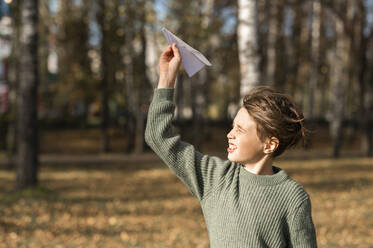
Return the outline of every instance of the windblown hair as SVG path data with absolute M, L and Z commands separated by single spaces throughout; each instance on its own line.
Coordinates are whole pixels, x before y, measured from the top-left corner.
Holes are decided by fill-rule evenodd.
M 275 137 L 279 140 L 279 145 L 276 150 L 272 153 L 272 157 L 276 157 L 282 154 L 287 149 L 296 146 L 300 139 L 305 139 L 307 132 L 305 126 L 303 113 L 297 108 L 293 100 L 290 96 L 278 92 L 273 88 L 269 86 L 257 86 L 250 91 L 243 99 L 243 105 L 250 115 L 255 121 L 257 125 L 257 130 L 258 136 L 263 143 L 266 138 Z

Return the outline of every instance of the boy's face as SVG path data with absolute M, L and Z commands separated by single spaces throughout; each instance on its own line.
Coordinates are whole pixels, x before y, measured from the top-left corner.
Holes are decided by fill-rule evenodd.
M 264 144 L 259 138 L 257 134 L 257 127 L 256 123 L 252 118 L 244 107 L 241 107 L 234 119 L 232 129 L 227 135 L 229 146 L 227 150 L 228 152 L 228 159 L 233 162 L 238 162 L 242 164 L 252 163 L 256 163 L 265 155 L 264 150 Z

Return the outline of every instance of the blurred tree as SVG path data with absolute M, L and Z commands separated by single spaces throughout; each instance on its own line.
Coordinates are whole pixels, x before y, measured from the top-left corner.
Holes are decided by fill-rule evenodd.
M 332 153 L 333 157 L 339 157 L 343 146 L 343 122 L 345 117 L 347 92 L 347 88 L 351 78 L 351 64 L 349 64 L 352 58 L 350 54 L 352 48 L 351 39 L 351 32 L 349 24 L 354 17 L 355 13 L 354 3 L 350 0 L 343 3 L 335 3 L 334 8 L 329 11 L 335 23 L 335 48 L 332 60 L 331 93 L 331 104 L 330 127 L 330 132 L 332 139 Z
M 362 138 L 361 145 L 364 156 L 373 156 L 373 132 L 371 115 L 373 112 L 373 96 L 372 92 L 373 78 L 372 70 L 368 70 L 369 62 L 368 60 L 369 46 L 373 41 L 373 28 L 367 29 L 367 13 L 366 2 L 362 1 L 357 1 L 357 18 L 354 30 L 357 36 L 354 48 L 356 57 L 356 61 L 353 65 L 358 66 L 356 75 L 359 87 L 358 97 L 359 95 L 359 107 L 360 111 L 357 111 L 357 118 L 361 127 L 362 133 Z M 365 30 L 369 30 L 369 32 L 365 32 Z M 369 71 L 371 72 L 369 76 Z
M 193 124 L 193 144 L 201 150 L 202 149 L 203 141 L 205 141 L 206 131 L 207 131 L 206 126 L 208 118 L 209 94 L 209 87 L 211 79 L 211 72 L 210 68 L 205 68 L 192 78 L 193 86 L 191 88 L 192 102 Z M 208 0 L 206 1 L 200 1 L 195 3 L 198 4 L 199 8 L 197 6 L 198 14 L 197 21 L 201 31 L 197 39 L 205 41 L 206 42 L 195 42 L 198 44 L 198 48 L 203 51 L 208 58 L 212 57 L 212 51 L 216 49 L 219 44 L 216 41 L 214 44 L 214 33 L 213 29 L 214 21 L 213 16 L 215 7 L 213 0 Z
M 125 82 L 126 90 L 125 96 L 127 108 L 127 121 L 126 125 L 127 141 L 128 139 L 127 145 L 126 152 L 132 152 L 135 146 L 136 132 L 136 120 L 134 116 L 135 112 L 137 111 L 136 106 L 136 96 L 133 92 L 137 91 L 138 85 L 136 85 L 135 76 L 135 66 L 134 60 L 135 56 L 134 45 L 135 35 L 136 31 L 134 29 L 136 21 L 135 20 L 135 13 L 132 6 L 130 5 L 130 1 L 125 1 L 126 19 L 126 29 L 124 52 L 123 56 L 125 65 Z
M 193 144 L 200 150 L 202 149 L 201 145 L 204 138 L 204 120 L 206 113 L 206 74 L 205 68 L 190 78 L 183 72 L 179 73 L 178 80 L 176 86 L 178 106 L 177 113 L 179 120 L 187 118 L 192 120 L 193 129 L 190 133 L 190 137 Z M 167 6 L 169 10 L 167 20 L 171 25 L 166 27 L 193 47 L 195 47 L 207 56 L 204 50 L 207 46 L 202 47 L 202 40 L 206 39 L 207 30 L 202 25 L 202 16 L 206 13 L 205 18 L 208 18 L 206 11 L 211 11 L 211 1 L 205 1 L 193 0 L 188 2 L 184 1 L 177 1 L 169 2 Z M 190 113 L 188 117 L 184 115 L 185 112 Z
M 21 51 L 20 58 L 20 78 L 18 104 L 18 157 L 17 166 L 16 189 L 22 189 L 31 186 L 35 186 L 38 182 L 37 176 L 38 168 L 38 140 L 37 117 L 37 99 L 38 77 L 38 35 L 37 31 L 38 23 L 38 0 L 24 0 L 21 4 L 21 14 L 20 47 Z
M 121 67 L 123 67 L 123 63 L 120 51 L 121 47 L 125 46 L 125 27 L 121 24 L 125 9 L 125 3 L 119 0 L 101 1 L 102 0 L 95 2 L 97 3 L 96 16 L 101 35 L 100 48 L 99 47 L 100 61 L 100 67 L 98 79 L 100 80 L 101 112 L 101 151 L 106 152 L 110 151 L 109 128 L 111 117 L 114 113 L 118 103 L 115 98 L 119 96 L 114 94 L 118 90 L 117 80 L 118 76 L 123 74 Z M 119 91 L 120 93 L 120 97 L 123 97 L 123 93 Z
M 179 121 L 191 120 L 193 128 L 191 132 L 188 132 L 193 143 L 198 149 L 202 149 L 202 141 L 206 141 L 209 136 L 210 129 L 205 128 L 208 120 L 211 108 L 219 107 L 219 116 L 216 117 L 224 119 L 228 118 L 227 107 L 232 102 L 237 103 L 239 98 L 239 93 L 238 66 L 236 36 L 236 2 L 231 0 L 221 1 L 204 1 L 194 0 L 190 2 L 180 1 L 168 2 L 169 11 L 166 20 L 169 29 L 188 43 L 202 52 L 212 63 L 212 67 L 205 68 L 190 78 L 183 72 L 179 73 L 178 80 L 176 85 L 177 97 L 177 117 Z
M 126 5 L 126 23 L 125 27 L 126 33 L 125 38 L 126 40 L 124 49 L 125 51 L 124 57 L 126 72 L 126 102 L 128 110 L 128 118 L 129 118 L 126 130 L 128 134 L 129 140 L 127 148 L 127 151 L 133 151 L 138 154 L 144 152 L 145 142 L 144 138 L 145 120 L 147 111 L 146 106 L 146 99 L 149 99 L 153 87 L 147 75 L 146 61 L 147 55 L 147 36 L 146 32 L 147 18 L 147 14 L 150 8 L 152 8 L 153 1 L 148 1 L 142 0 L 137 2 L 129 1 L 125 1 Z
M 350 140 L 355 138 L 357 134 L 356 124 L 360 124 L 362 131 L 362 147 L 365 154 L 371 154 L 371 140 L 370 113 L 372 104 L 369 99 L 371 93 L 367 82 L 368 78 L 367 69 L 367 54 L 369 50 L 367 45 L 371 36 L 367 31 L 371 29 L 366 21 L 367 19 L 365 12 L 367 1 L 357 1 L 348 0 L 341 2 L 325 1 L 321 2 L 326 6 L 335 26 L 335 53 L 330 63 L 332 69 L 330 74 L 331 84 L 331 95 L 330 102 L 331 106 L 330 113 L 330 133 L 333 139 L 333 157 L 339 157 L 343 143 L 343 123 L 349 120 L 350 130 Z
M 308 66 L 308 53 L 307 55 L 308 48 L 309 30 L 307 8 L 308 7 L 307 2 L 295 1 L 295 3 L 289 7 L 292 14 L 291 36 L 289 39 L 289 66 L 288 68 L 289 72 L 288 81 L 289 85 L 288 85 L 287 89 L 290 95 L 292 95 L 298 104 L 302 104 L 302 99 L 304 98 L 303 91 L 304 80 L 306 77 L 305 69 L 304 68 Z
M 98 24 L 101 29 L 101 71 L 101 114 L 101 152 L 109 152 L 109 137 L 108 133 L 109 115 L 108 103 L 109 97 L 109 88 L 111 84 L 110 81 L 112 78 L 110 72 L 110 39 L 109 34 L 113 31 L 110 21 L 115 18 L 112 18 L 113 13 L 111 11 L 107 6 L 110 1 L 98 0 Z
M 138 35 L 140 50 L 137 56 L 137 67 L 138 71 L 135 72 L 138 77 L 137 83 L 138 85 L 136 93 L 136 100 L 137 100 L 135 105 L 136 109 L 135 113 L 136 119 L 136 129 L 135 152 L 138 154 L 144 152 L 145 141 L 144 136 L 146 112 L 145 105 L 146 104 L 145 100 L 149 97 L 152 86 L 146 72 L 147 42 L 146 37 L 147 37 L 146 33 L 147 13 L 147 0 L 140 0 L 137 7 L 139 16 L 138 17 L 139 26 Z
M 193 0 L 187 2 L 180 0 L 162 2 L 165 13 L 154 14 L 153 1 L 110 0 L 106 1 L 72 0 L 60 1 L 56 18 L 50 12 L 48 0 L 39 1 L 40 18 L 44 21 L 39 24 L 39 61 L 41 104 L 41 114 L 46 104 L 49 112 L 67 121 L 76 115 L 78 106 L 83 105 L 83 118 L 85 123 L 91 105 L 97 107 L 90 124 L 101 125 L 101 151 L 109 151 L 109 128 L 114 121 L 125 125 L 128 152 L 141 153 L 144 147 L 143 133 L 148 101 L 152 88 L 150 80 L 155 81 L 155 64 L 151 80 L 147 74 L 149 67 L 145 60 L 151 56 L 159 56 L 157 49 L 165 39 L 159 31 L 159 25 L 164 25 L 187 42 L 205 54 L 214 65 L 189 78 L 181 71 L 176 87 L 177 101 L 177 117 L 179 121 L 192 120 L 193 132 L 188 132 L 197 148 L 206 138 L 206 126 L 213 110 L 223 119 L 233 116 L 239 99 L 252 87 L 260 82 L 264 84 L 270 83 L 280 90 L 291 94 L 304 110 L 307 120 L 330 120 L 330 133 L 334 138 L 334 155 L 342 146 L 343 123 L 359 124 L 363 132 L 362 147 L 367 155 L 372 149 L 370 115 L 372 110 L 370 81 L 372 59 L 368 52 L 372 49 L 372 30 L 366 1 L 343 0 L 338 2 L 329 0 L 300 1 L 238 0 L 205 1 Z M 49 47 L 53 34 L 57 34 L 58 74 L 57 80 L 51 80 L 48 76 L 47 60 L 50 53 Z M 11 91 L 16 88 L 17 76 L 16 69 L 17 59 L 10 60 Z M 348 137 L 356 137 L 358 125 L 350 125 Z M 17 44 L 14 44 L 13 54 L 18 53 Z M 12 12 L 15 7 L 18 0 L 12 2 Z M 10 99 L 16 97 L 11 92 Z
M 332 66 L 333 70 L 331 86 L 332 100 L 332 106 L 330 120 L 330 133 L 333 140 L 333 153 L 332 151 L 333 157 L 339 157 L 342 146 L 343 136 L 343 125 L 345 101 L 345 97 L 346 81 L 347 77 L 345 68 L 347 57 L 348 41 L 344 34 L 344 29 L 342 21 L 336 18 L 335 20 L 336 24 L 336 45 L 334 58 L 333 60 L 335 61 Z
M 45 117 L 48 108 L 52 103 L 52 99 L 50 96 L 50 90 L 51 82 L 49 73 L 48 68 L 48 59 L 50 52 L 50 48 L 51 30 L 54 24 L 50 10 L 50 0 L 39 0 L 39 12 L 38 35 L 38 45 L 39 73 L 39 79 L 38 92 L 40 101 L 39 102 L 39 119 Z
M 255 0 L 238 0 L 238 23 L 237 32 L 239 59 L 240 63 L 241 81 L 240 95 L 243 97 L 255 86 L 259 84 L 259 65 L 258 46 L 257 27 L 258 29 L 257 18 L 257 4 Z
M 20 79 L 20 61 L 19 59 L 20 53 L 20 1 L 19 0 L 14 0 L 10 6 L 10 12 L 12 19 L 12 27 L 13 31 L 12 40 L 12 49 L 9 58 L 8 82 L 9 88 L 9 124 L 7 138 L 7 153 L 10 163 L 12 167 L 15 161 L 15 157 L 17 150 L 17 128 L 18 130 L 17 123 L 17 97 L 18 87 Z
M 280 88 L 285 82 L 281 81 L 280 76 L 278 71 L 285 69 L 282 65 L 278 63 L 279 59 L 279 55 L 283 49 L 280 49 L 281 39 L 282 34 L 283 36 L 283 30 L 282 25 L 284 25 L 283 21 L 284 9 L 284 1 L 267 1 L 269 6 L 268 7 L 269 13 L 268 17 L 267 52 L 267 60 L 266 71 L 264 74 L 265 81 L 261 83 L 269 84 L 278 88 Z
M 321 0 L 314 0 L 312 3 L 312 19 L 311 42 L 310 56 L 311 62 L 311 70 L 309 84 L 309 89 L 308 93 L 309 97 L 308 108 L 305 112 L 306 112 L 307 118 L 312 119 L 314 118 L 314 113 L 315 103 L 314 105 L 315 98 L 315 94 L 318 84 L 319 77 L 320 57 L 320 40 L 321 18 L 322 7 L 320 1 Z
M 57 45 L 58 63 L 59 67 L 58 72 L 58 82 L 54 84 L 52 90 L 53 94 L 54 106 L 58 106 L 56 115 L 62 118 L 71 117 L 75 110 L 79 104 L 83 105 L 84 110 L 81 117 L 86 124 L 89 106 L 98 99 L 98 91 L 97 80 L 93 80 L 91 68 L 91 59 L 89 56 L 90 46 L 89 42 L 90 34 L 89 23 L 92 4 L 91 0 L 76 1 L 70 0 L 65 1 L 59 1 L 59 7 L 57 17 Z
M 368 83 L 367 81 L 366 86 L 362 86 L 360 90 L 361 106 L 362 115 L 361 116 L 361 126 L 363 130 L 362 135 L 362 149 L 365 156 L 373 156 L 373 129 L 372 124 L 373 102 L 373 64 L 371 60 L 371 65 L 370 74 L 368 78 Z M 369 39 L 372 44 L 373 37 L 372 32 Z

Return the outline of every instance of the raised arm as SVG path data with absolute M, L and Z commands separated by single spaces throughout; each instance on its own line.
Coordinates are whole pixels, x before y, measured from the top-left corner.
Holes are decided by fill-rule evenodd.
M 175 108 L 173 100 L 175 79 L 181 60 L 180 55 L 175 45 L 169 47 L 162 53 L 159 64 L 160 76 L 158 87 L 154 92 L 154 96 L 151 104 L 149 110 L 145 136 L 146 142 L 169 167 L 183 182 L 197 199 L 202 200 L 219 185 L 223 178 L 233 171 L 230 161 L 221 159 L 213 156 L 204 155 L 195 150 L 194 146 L 180 140 L 180 136 L 173 133 L 171 124 Z

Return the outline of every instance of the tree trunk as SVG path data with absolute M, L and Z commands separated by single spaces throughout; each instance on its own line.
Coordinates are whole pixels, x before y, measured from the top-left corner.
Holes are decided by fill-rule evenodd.
M 16 189 L 22 189 L 31 186 L 35 186 L 38 182 L 37 176 L 38 168 L 38 142 L 37 119 L 37 99 L 38 77 L 38 37 L 37 33 L 38 21 L 38 0 L 26 0 L 22 2 L 21 11 L 21 21 L 20 44 L 21 48 L 20 67 L 20 79 L 18 100 L 18 156 L 16 182 Z
M 203 68 L 192 80 L 193 84 L 191 89 L 192 93 L 192 102 L 193 124 L 193 143 L 198 150 L 202 150 L 202 146 L 206 135 L 205 134 L 206 129 L 205 129 L 208 111 L 207 110 L 208 106 L 209 82 L 208 77 L 209 79 L 210 68 Z M 214 0 L 208 0 L 206 1 L 200 1 L 200 14 L 201 26 L 204 31 L 200 37 L 198 38 L 207 41 L 200 44 L 201 49 L 203 49 L 204 53 L 209 57 L 211 45 L 213 47 L 212 36 L 205 35 L 210 33 L 211 26 L 212 20 L 212 16 L 214 8 Z
M 140 37 L 141 49 L 139 56 L 139 78 L 137 94 L 137 99 L 135 115 L 136 115 L 136 127 L 135 150 L 135 154 L 140 154 L 144 152 L 145 142 L 144 134 L 145 126 L 146 111 L 144 110 L 145 103 L 144 99 L 148 99 L 148 94 L 149 88 L 153 88 L 147 75 L 146 60 L 147 47 L 146 32 L 145 26 L 146 24 L 146 10 L 145 1 L 141 1 L 140 6 L 140 20 L 141 24 L 139 32 Z
M 365 87 L 365 80 L 361 78 L 360 85 L 360 103 L 361 113 L 360 124 L 362 132 L 361 148 L 365 156 L 373 156 L 373 136 L 372 121 L 371 114 L 373 111 L 373 100 L 372 87 Z M 373 85 L 373 73 L 371 73 L 370 85 Z M 365 68 L 366 61 L 367 60 L 363 58 L 363 62 Z M 363 71 L 362 76 L 363 78 Z
M 192 78 L 193 84 L 191 88 L 192 94 L 191 93 L 192 98 L 193 128 L 193 143 L 198 150 L 202 150 L 202 146 L 204 137 L 204 133 L 206 110 L 206 89 L 205 91 L 206 86 L 207 74 L 206 70 L 203 70 L 198 73 L 197 77 Z
M 321 17 L 321 5 L 320 0 L 314 0 L 312 4 L 312 9 L 313 17 L 312 22 L 311 45 L 311 52 L 310 56 L 311 62 L 311 72 L 309 84 L 309 97 L 308 110 L 306 113 L 308 119 L 314 119 L 314 108 L 315 92 L 317 87 L 319 76 L 319 55 L 320 39 Z
M 358 118 L 361 132 L 361 150 L 365 156 L 373 156 L 373 142 L 372 138 L 373 132 L 371 124 L 372 119 L 371 114 L 373 111 L 373 107 L 372 103 L 373 99 L 372 89 L 373 81 L 373 73 L 369 74 L 367 69 L 368 63 L 368 59 L 367 54 L 369 41 L 371 41 L 373 37 L 373 31 L 371 31 L 369 35 L 365 36 L 364 29 L 367 25 L 366 20 L 366 8 L 364 3 L 359 1 L 358 6 L 358 14 L 357 12 L 358 19 L 357 26 L 353 28 L 357 33 L 358 38 L 356 39 L 355 50 L 357 51 L 356 56 L 356 62 L 359 66 L 359 70 L 357 74 L 358 78 L 359 92 L 359 103 L 360 111 L 358 112 L 359 116 Z M 368 74 L 370 78 L 367 77 Z
M 336 22 L 336 40 L 335 57 L 333 65 L 333 71 L 332 90 L 331 88 L 332 96 L 332 108 L 330 124 L 330 132 L 332 139 L 332 156 L 336 158 L 340 156 L 341 149 L 343 145 L 343 123 L 345 107 L 346 84 L 346 80 L 348 77 L 346 70 L 346 66 L 348 61 L 349 42 L 344 32 L 344 25 L 342 21 L 337 18 L 333 18 Z
M 241 99 L 255 86 L 259 84 L 259 57 L 258 50 L 257 13 L 257 8 L 255 0 L 238 0 L 238 20 L 237 33 L 240 69 L 241 80 L 240 93 Z
M 182 121 L 183 117 L 183 105 L 184 97 L 183 82 L 183 78 L 182 73 L 177 74 L 177 78 L 175 88 L 177 105 L 176 110 L 176 118 L 178 122 Z
M 101 42 L 101 71 L 102 75 L 101 82 L 101 152 L 109 152 L 109 138 L 108 131 L 109 113 L 108 109 L 109 87 L 109 61 L 108 54 L 109 56 L 108 32 L 107 25 L 105 15 L 108 10 L 106 9 L 105 0 L 99 0 L 99 6 L 100 12 L 98 15 L 98 19 L 101 30 L 102 37 Z
M 9 163 L 8 168 L 12 168 L 16 166 L 17 143 L 17 128 L 18 123 L 16 118 L 17 114 L 17 97 L 19 85 L 20 77 L 20 62 L 18 58 L 20 57 L 20 2 L 15 0 L 11 7 L 11 11 L 13 19 L 13 25 L 12 48 L 10 58 L 8 75 L 9 89 L 9 113 L 11 117 L 10 119 L 8 131 L 7 136 L 7 154 Z
M 360 120 L 360 124 L 362 132 L 361 148 L 365 156 L 373 156 L 373 134 L 371 113 L 373 112 L 373 95 L 372 91 L 373 87 L 373 73 L 370 73 L 370 77 L 368 83 L 368 87 L 366 87 L 367 84 L 365 79 L 367 63 L 367 47 L 368 39 L 364 37 L 363 30 L 361 28 L 361 44 L 360 61 L 361 65 L 359 78 L 360 92 L 360 113 L 361 115 Z M 372 34 L 368 37 L 373 37 L 373 32 Z
M 125 65 L 126 75 L 127 73 L 126 80 L 126 85 L 125 83 L 126 88 L 127 110 L 126 112 L 127 116 L 126 132 L 127 142 L 126 153 L 129 153 L 133 151 L 135 143 L 136 132 L 135 131 L 136 125 L 135 121 L 136 119 L 134 115 L 136 110 L 135 108 L 136 102 L 135 98 L 135 94 L 137 90 L 135 86 L 135 71 L 133 62 L 134 58 L 133 43 L 133 30 L 128 30 L 126 36 L 126 54 L 124 55 Z
M 290 49 L 292 49 L 292 54 L 293 54 L 290 66 L 290 71 L 291 71 L 289 80 L 290 84 L 290 94 L 295 97 L 296 93 L 298 84 L 297 83 L 298 76 L 300 72 L 300 67 L 302 59 L 302 48 L 301 35 L 303 26 L 302 24 L 305 17 L 301 2 L 296 2 L 291 10 L 294 12 L 294 19 L 292 29 L 293 38 L 290 40 L 291 44 Z M 300 100 L 294 99 L 298 102 Z
M 269 13 L 269 14 L 267 43 L 267 60 L 265 78 L 265 83 L 274 87 L 276 78 L 275 79 L 276 61 L 276 51 L 277 53 L 276 45 L 278 41 L 278 36 L 281 31 L 279 27 L 282 24 L 278 23 L 278 18 L 280 6 L 280 1 L 275 1 L 271 3 L 270 2 Z

